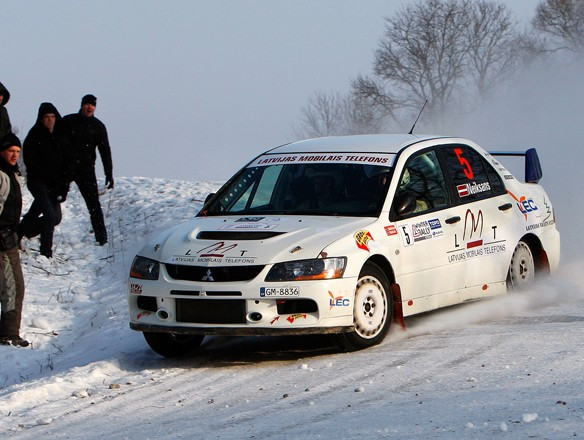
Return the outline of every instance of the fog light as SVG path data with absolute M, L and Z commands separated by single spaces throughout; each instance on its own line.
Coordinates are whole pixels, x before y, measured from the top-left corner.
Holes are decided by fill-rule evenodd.
M 261 320 L 263 316 L 262 315 L 261 313 L 257 312 L 253 312 L 248 315 L 248 319 L 251 321 L 257 322 Z

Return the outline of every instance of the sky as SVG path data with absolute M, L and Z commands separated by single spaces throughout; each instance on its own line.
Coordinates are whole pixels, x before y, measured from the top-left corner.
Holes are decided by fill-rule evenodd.
M 21 255 L 26 284 L 21 335 L 32 343 L 27 349 L 0 345 L 0 430 L 3 439 L 130 439 L 301 439 L 306 440 L 372 438 L 399 440 L 413 439 L 540 439 L 559 440 L 584 436 L 584 279 L 581 252 L 564 261 L 555 277 L 539 281 L 533 289 L 406 319 L 407 332 L 395 325 L 382 344 L 363 351 L 339 354 L 327 336 L 241 337 L 206 337 L 198 353 L 185 359 L 162 359 L 149 348 L 140 333 L 130 330 L 126 296 L 129 264 L 144 242 L 159 231 L 188 219 L 202 205 L 198 200 L 217 186 L 211 183 L 133 177 L 119 179 L 116 188 L 102 196 L 110 240 L 107 246 L 95 245 L 84 203 L 75 187 L 63 205 L 63 221 L 55 230 L 55 256 L 50 262 L 38 253 L 38 239 L 24 239 L 25 250 Z M 24 191 L 25 207 L 31 203 L 31 195 Z
M 96 115 L 107 125 L 113 155 L 115 176 L 135 176 L 224 181 L 256 155 L 272 147 L 295 140 L 293 130 L 309 97 L 316 91 L 348 92 L 351 80 L 360 74 L 370 74 L 374 50 L 383 33 L 385 19 L 409 1 L 360 0 L 250 0 L 116 1 L 0 0 L 2 54 L 4 59 L 0 66 L 0 80 L 13 95 L 7 107 L 13 124 L 23 137 L 35 122 L 39 104 L 45 101 L 53 102 L 63 115 L 78 111 L 81 97 L 92 92 L 99 100 Z M 507 0 L 507 4 L 525 24 L 533 16 L 536 0 Z

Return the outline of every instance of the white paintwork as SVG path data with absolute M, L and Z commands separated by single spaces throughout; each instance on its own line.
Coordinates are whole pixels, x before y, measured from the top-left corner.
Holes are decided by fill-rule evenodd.
M 506 293 L 506 277 L 510 259 L 516 245 L 527 233 L 537 237 L 548 256 L 551 273 L 558 268 L 560 240 L 554 222 L 553 210 L 550 200 L 540 185 L 520 183 L 497 161 L 473 142 L 457 138 L 405 135 L 365 135 L 306 140 L 277 147 L 252 160 L 252 164 L 261 166 L 264 158 L 279 158 L 292 155 L 341 154 L 347 161 L 347 152 L 375 157 L 389 153 L 387 164 L 396 168 L 379 218 L 361 217 L 264 215 L 255 222 L 242 221 L 242 216 L 201 216 L 162 234 L 145 245 L 139 255 L 165 263 L 189 264 L 210 267 L 233 265 L 265 265 L 263 271 L 253 280 L 242 282 L 190 282 L 170 279 L 162 264 L 160 280 L 150 281 L 130 278 L 128 290 L 131 322 L 142 324 L 204 328 L 234 328 L 251 326 L 264 329 L 317 328 L 352 325 L 355 288 L 360 271 L 367 260 L 377 258 L 386 262 L 393 272 L 387 274 L 389 279 L 401 285 L 404 316 L 477 299 Z M 483 155 L 501 177 L 509 193 L 390 223 L 389 212 L 401 171 L 410 155 L 427 147 L 454 143 L 470 146 Z M 242 324 L 176 324 L 173 296 L 168 295 L 170 290 L 223 291 L 240 291 L 247 304 L 247 313 L 258 312 L 264 317 L 259 321 Z M 279 262 L 317 258 L 322 252 L 331 257 L 347 257 L 347 266 L 343 278 L 330 280 L 287 282 L 265 282 L 264 278 L 273 264 Z M 260 297 L 261 287 L 297 288 L 300 298 L 313 299 L 318 305 L 318 311 L 296 318 L 277 314 L 275 298 Z M 262 240 L 202 240 L 195 238 L 200 231 L 232 231 L 243 230 L 263 230 L 284 233 L 276 237 Z M 438 226 L 439 236 L 407 245 L 405 233 L 413 227 L 429 221 Z M 136 306 L 138 295 L 157 297 L 157 305 L 169 312 L 169 319 L 162 321 L 153 313 L 145 313 Z M 354 235 L 359 231 L 367 231 L 371 236 L 365 249 L 357 247 Z M 460 221 L 447 225 L 445 219 L 460 216 Z M 217 257 L 201 257 L 213 248 Z M 500 211 L 501 206 L 510 203 L 513 208 Z

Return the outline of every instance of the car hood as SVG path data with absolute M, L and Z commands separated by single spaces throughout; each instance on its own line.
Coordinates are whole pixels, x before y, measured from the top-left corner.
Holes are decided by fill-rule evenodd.
M 191 265 L 201 265 L 216 266 L 230 264 L 252 265 L 304 259 L 315 258 L 330 244 L 346 236 L 351 236 L 361 229 L 374 222 L 374 218 L 273 216 L 255 217 L 214 217 L 198 217 L 191 221 L 177 226 L 159 235 L 142 249 L 141 255 L 152 258 L 165 263 Z

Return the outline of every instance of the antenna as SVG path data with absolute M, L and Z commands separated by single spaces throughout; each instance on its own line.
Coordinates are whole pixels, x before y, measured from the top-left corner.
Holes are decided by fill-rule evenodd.
M 416 124 L 424 109 L 428 101 L 427 98 L 419 113 L 411 129 L 408 134 L 413 134 L 413 131 Z

